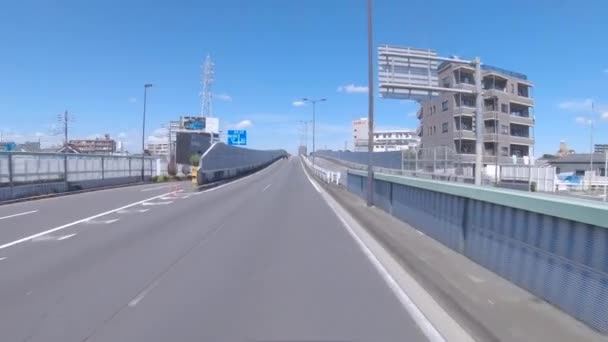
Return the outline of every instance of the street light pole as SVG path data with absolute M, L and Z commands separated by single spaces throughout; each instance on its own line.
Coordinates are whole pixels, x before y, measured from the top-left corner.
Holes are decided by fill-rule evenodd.
M 367 166 L 368 170 L 367 177 L 367 206 L 373 206 L 373 171 L 372 164 L 373 142 L 374 114 L 373 89 L 373 34 L 372 30 L 373 26 L 372 17 L 372 11 L 373 7 L 372 0 L 367 0 L 367 24 L 368 62 L 368 157 Z
M 302 101 L 305 102 L 311 102 L 313 105 L 313 114 L 312 123 L 313 127 L 312 138 L 312 163 L 314 168 L 315 162 L 315 155 L 316 147 L 315 143 L 316 135 L 316 103 L 319 102 L 323 102 L 328 100 L 325 98 L 317 99 L 313 99 L 303 98 Z
M 147 90 L 147 88 L 152 87 L 152 84 L 147 83 L 149 84 L 144 84 L 144 95 L 143 108 L 142 129 L 142 135 L 141 140 L 142 148 L 141 169 L 141 180 L 143 183 L 144 179 L 144 174 L 145 158 L 144 160 L 145 152 L 145 132 L 146 112 Z

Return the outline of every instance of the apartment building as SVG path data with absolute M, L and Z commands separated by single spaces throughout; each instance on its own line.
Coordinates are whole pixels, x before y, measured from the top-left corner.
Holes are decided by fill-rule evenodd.
M 146 150 L 150 155 L 157 156 L 169 156 L 170 146 L 169 142 L 150 142 L 146 144 Z
M 375 130 L 373 134 L 373 140 L 374 144 L 373 148 L 373 152 L 380 152 L 393 151 L 408 150 L 416 148 L 420 142 L 420 138 L 417 136 L 415 131 L 410 129 L 399 129 L 395 130 Z M 362 118 L 357 120 L 353 121 L 352 126 L 354 151 L 368 151 L 368 123 L 367 118 Z
M 484 162 L 495 162 L 497 155 L 502 160 L 514 155 L 518 157 L 534 156 L 534 138 L 533 134 L 534 122 L 533 110 L 534 102 L 531 96 L 532 83 L 528 80 L 526 75 L 482 64 L 483 110 L 483 140 Z M 421 101 L 421 107 L 417 115 L 420 120 L 418 134 L 421 138 L 421 147 L 451 146 L 459 155 L 475 155 L 476 133 L 477 124 L 475 118 L 476 99 L 474 94 L 465 94 L 445 92 L 431 99 Z M 440 87 L 463 89 L 475 91 L 473 66 L 445 62 L 439 65 L 438 74 Z
M 110 134 L 105 134 L 103 138 L 89 139 L 70 140 L 69 145 L 75 148 L 81 153 L 100 154 L 111 154 L 116 152 L 116 141 L 110 138 Z

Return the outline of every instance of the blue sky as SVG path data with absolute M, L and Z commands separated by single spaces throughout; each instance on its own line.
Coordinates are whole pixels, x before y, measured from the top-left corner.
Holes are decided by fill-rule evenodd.
M 148 98 L 147 136 L 153 136 L 162 124 L 181 115 L 200 113 L 200 71 L 205 55 L 211 54 L 216 66 L 214 111 L 224 130 L 248 119 L 250 146 L 260 148 L 282 147 L 293 151 L 298 143 L 299 120 L 311 119 L 311 106 L 294 106 L 294 101 L 304 97 L 327 97 L 328 101 L 317 106 L 318 147 L 341 148 L 346 140 L 350 143 L 351 120 L 367 115 L 366 76 L 366 4 L 364 0 L 251 1 L 247 0 L 197 1 L 25 1 L 4 1 L 0 12 L 0 128 L 6 138 L 20 141 L 39 137 L 48 144 L 58 140 L 50 135 L 57 115 L 66 109 L 73 113 L 72 137 L 86 137 L 108 133 L 125 141 L 129 150 L 139 151 L 143 89 L 143 83 L 154 83 Z M 605 18 L 608 2 L 601 0 L 569 1 L 477 1 L 459 2 L 431 0 L 375 0 L 375 43 L 432 48 L 444 55 L 456 55 L 468 58 L 480 56 L 485 63 L 525 73 L 535 84 L 537 154 L 556 151 L 562 139 L 579 152 L 588 150 L 588 130 L 582 117 L 595 119 L 596 142 L 608 143 L 608 120 L 601 120 L 602 112 L 608 112 L 608 44 L 604 43 L 608 28 Z M 416 103 L 377 98 L 375 108 L 378 127 L 417 127 Z M 590 101 L 595 102 L 596 112 L 591 112 Z

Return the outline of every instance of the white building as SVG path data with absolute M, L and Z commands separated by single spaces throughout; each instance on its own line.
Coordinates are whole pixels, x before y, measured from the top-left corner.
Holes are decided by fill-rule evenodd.
M 375 152 L 396 151 L 415 149 L 420 143 L 420 139 L 414 130 L 408 129 L 399 129 L 395 130 L 382 130 L 374 131 L 373 137 L 374 143 L 373 151 Z M 367 118 L 362 118 L 352 122 L 354 151 L 368 151 L 368 122 Z
M 169 143 L 168 141 L 166 142 L 160 142 L 150 143 L 150 142 L 146 145 L 146 149 L 151 155 L 158 156 L 168 156 L 169 154 Z

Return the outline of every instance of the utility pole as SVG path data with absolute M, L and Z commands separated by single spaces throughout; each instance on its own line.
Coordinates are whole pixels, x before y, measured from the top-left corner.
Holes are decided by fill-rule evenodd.
M 68 145 L 68 111 L 66 110 L 64 114 L 63 120 L 64 128 L 64 147 L 67 147 Z
M 373 26 L 372 17 L 372 9 L 373 7 L 372 0 L 367 0 L 367 31 L 368 59 L 368 159 L 367 163 L 368 168 L 367 179 L 367 206 L 373 206 L 373 171 L 372 164 L 373 142 L 374 112 L 373 111 L 374 107 L 373 96 L 374 91 L 373 84 L 373 34 L 372 30 Z
M 142 132 L 141 143 L 142 147 L 141 162 L 141 179 L 142 183 L 144 181 L 145 165 L 145 130 L 146 112 L 147 92 L 147 88 L 152 87 L 152 84 L 144 84 L 144 96 L 143 107 L 142 128 Z
M 317 99 L 313 99 L 303 98 L 302 101 L 305 102 L 311 102 L 313 105 L 313 110 L 312 125 L 313 130 L 312 135 L 313 135 L 312 140 L 312 160 L 313 168 L 315 165 L 315 153 L 316 147 L 315 143 L 316 139 L 316 104 L 318 102 L 323 102 L 328 100 L 325 98 Z

